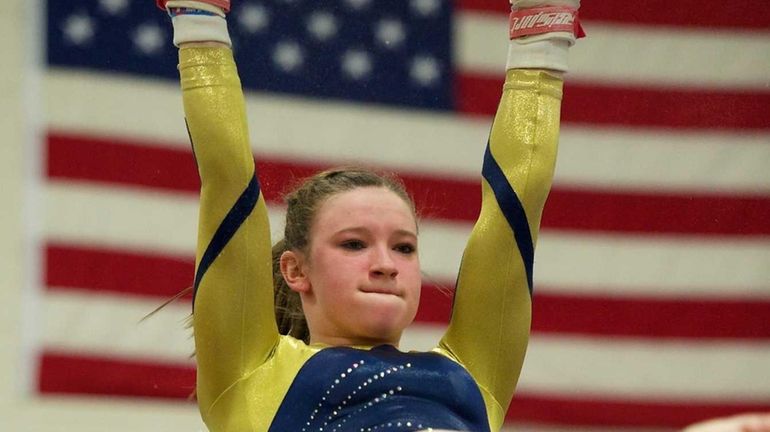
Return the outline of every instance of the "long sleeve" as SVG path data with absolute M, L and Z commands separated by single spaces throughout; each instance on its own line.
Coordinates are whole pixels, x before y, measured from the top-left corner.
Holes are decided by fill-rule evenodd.
M 198 373 L 197 395 L 204 422 L 211 408 L 225 391 L 264 362 L 279 340 L 273 309 L 270 232 L 264 199 L 259 187 L 248 139 L 244 99 L 231 51 L 225 48 L 185 48 L 180 51 L 180 71 L 185 113 L 201 180 L 201 193 L 196 263 L 195 291 L 193 320 Z
M 542 211 L 551 185 L 557 152 L 562 80 L 543 71 L 531 70 L 508 70 L 502 97 L 493 125 L 482 168 L 482 208 L 464 253 L 459 275 L 450 325 L 438 348 L 463 364 L 478 383 L 486 402 L 492 430 L 499 430 L 512 397 L 523 363 L 529 335 L 531 315 L 532 265 Z

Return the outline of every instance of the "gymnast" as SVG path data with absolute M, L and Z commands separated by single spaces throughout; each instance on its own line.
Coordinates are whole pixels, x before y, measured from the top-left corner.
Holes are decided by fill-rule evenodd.
M 462 257 L 449 328 L 431 352 L 403 352 L 398 349 L 402 333 L 415 317 L 421 288 L 416 207 L 397 179 L 363 169 L 334 169 L 312 176 L 286 197 L 285 238 L 272 247 L 267 212 L 249 143 L 243 93 L 232 55 L 226 21 L 230 0 L 156 0 L 172 18 L 175 45 L 179 47 L 179 67 L 185 115 L 201 180 L 201 193 L 193 303 L 193 324 L 197 364 L 197 397 L 202 418 L 211 431 L 329 432 L 342 431 L 495 431 L 501 428 L 520 374 L 530 332 L 533 258 L 542 211 L 550 188 L 556 159 L 563 74 L 567 69 L 567 50 L 581 34 L 576 15 L 580 0 L 513 0 L 505 81 L 481 168 L 482 208 Z

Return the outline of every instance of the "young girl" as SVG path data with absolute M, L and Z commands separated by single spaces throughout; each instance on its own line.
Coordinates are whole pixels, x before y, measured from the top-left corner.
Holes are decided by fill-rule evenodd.
M 427 353 L 398 351 L 401 333 L 414 320 L 421 286 L 418 253 L 418 232 L 413 204 L 399 182 L 364 170 L 332 170 L 311 177 L 287 198 L 286 237 L 271 251 L 267 214 L 249 145 L 243 97 L 224 20 L 230 0 L 158 1 L 172 16 L 175 44 L 180 47 L 180 71 L 185 113 L 202 183 L 193 317 L 198 370 L 197 395 L 203 419 L 212 431 L 400 431 L 439 430 L 487 431 L 500 429 L 523 363 L 530 325 L 533 257 L 541 214 L 550 186 L 556 158 L 561 91 L 560 73 L 566 70 L 566 53 L 579 31 L 575 16 L 580 0 L 514 1 L 506 81 L 482 166 L 482 209 L 461 262 L 450 326 L 436 348 Z

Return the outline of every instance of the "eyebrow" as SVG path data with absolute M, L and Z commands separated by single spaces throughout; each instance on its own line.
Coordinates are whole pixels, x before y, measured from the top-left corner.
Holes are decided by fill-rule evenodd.
M 365 227 L 359 226 L 357 227 L 351 227 L 342 229 L 336 232 L 335 235 L 341 234 L 349 232 L 360 233 L 367 233 L 370 231 Z M 404 235 L 412 237 L 417 238 L 417 234 L 413 231 L 402 229 L 396 229 L 395 233 L 400 235 Z

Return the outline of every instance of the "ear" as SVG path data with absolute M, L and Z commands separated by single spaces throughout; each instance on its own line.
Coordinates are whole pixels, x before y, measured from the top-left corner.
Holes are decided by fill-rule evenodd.
M 283 252 L 280 258 L 280 269 L 283 276 L 288 285 L 293 291 L 301 293 L 309 293 L 311 286 L 305 271 L 304 260 L 304 256 L 300 253 L 289 250 Z

